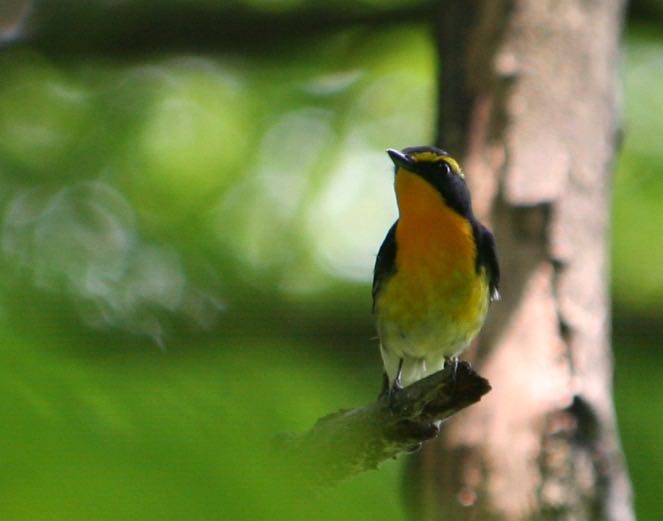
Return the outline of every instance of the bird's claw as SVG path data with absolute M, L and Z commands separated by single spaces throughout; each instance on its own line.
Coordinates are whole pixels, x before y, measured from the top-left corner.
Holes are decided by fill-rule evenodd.
M 452 381 L 455 388 L 457 378 L 457 374 L 459 363 L 459 358 L 456 356 L 450 357 L 445 358 L 445 363 L 444 368 L 451 364 Z

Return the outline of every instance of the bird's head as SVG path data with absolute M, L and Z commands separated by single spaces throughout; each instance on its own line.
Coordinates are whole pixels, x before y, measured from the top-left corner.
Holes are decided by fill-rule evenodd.
M 387 152 L 395 165 L 397 195 L 404 196 L 400 192 L 416 190 L 417 183 L 412 183 L 404 179 L 399 183 L 399 177 L 406 178 L 413 175 L 423 180 L 440 194 L 448 206 L 463 216 L 468 216 L 471 212 L 470 194 L 465 182 L 462 170 L 458 162 L 442 149 L 428 146 L 407 147 L 400 151 L 395 149 L 388 149 Z

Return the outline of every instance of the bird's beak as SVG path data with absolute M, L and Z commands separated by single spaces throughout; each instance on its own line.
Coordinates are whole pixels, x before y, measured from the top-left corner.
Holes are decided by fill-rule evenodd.
M 387 152 L 394 164 L 397 166 L 408 169 L 412 169 L 414 163 L 410 157 L 398 150 L 390 148 L 391 149 L 387 149 Z

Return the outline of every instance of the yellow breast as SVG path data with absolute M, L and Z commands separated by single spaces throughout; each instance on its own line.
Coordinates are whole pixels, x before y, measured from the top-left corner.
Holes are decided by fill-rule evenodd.
M 445 204 L 440 193 L 426 181 L 417 175 L 401 170 L 396 177 L 396 191 L 400 213 L 396 234 L 396 272 L 385 284 L 377 303 L 378 324 L 383 342 L 414 356 L 420 356 L 434 350 L 441 350 L 449 356 L 462 349 L 480 329 L 487 310 L 488 294 L 486 276 L 476 271 L 476 246 L 470 222 Z

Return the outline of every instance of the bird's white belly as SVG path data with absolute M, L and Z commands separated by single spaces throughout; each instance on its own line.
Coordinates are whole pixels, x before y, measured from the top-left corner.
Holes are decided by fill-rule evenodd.
M 381 343 L 381 352 L 386 372 L 391 383 L 395 377 L 402 359 L 401 381 L 406 385 L 442 369 L 446 358 L 454 357 L 467 347 L 482 325 L 487 311 L 488 301 L 487 287 L 481 278 L 477 276 L 472 282 L 447 280 L 447 284 L 433 286 L 426 284 L 413 291 L 412 280 L 408 281 L 408 291 L 402 291 L 396 286 L 386 287 L 383 296 L 388 297 L 379 304 L 377 325 Z

